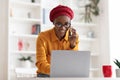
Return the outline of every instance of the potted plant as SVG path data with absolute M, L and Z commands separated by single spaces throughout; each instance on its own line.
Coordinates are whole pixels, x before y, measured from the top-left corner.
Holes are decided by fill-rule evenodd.
M 21 61 L 22 65 L 22 67 L 25 67 L 30 68 L 32 63 L 33 63 L 32 57 L 31 56 L 27 56 L 27 57 L 21 55 L 21 58 L 18 59 Z
M 35 1 L 36 0 L 32 0 L 30 1 L 34 3 Z
M 115 59 L 114 63 L 115 63 L 118 68 L 117 70 L 116 68 L 116 77 L 120 77 L 120 61 L 116 59 Z
M 99 10 L 100 12 L 98 5 L 100 1 L 101 0 L 90 0 L 90 2 L 89 3 L 85 5 L 85 22 L 92 22 L 92 18 L 91 16 L 93 13 L 94 16 L 98 16 L 99 14 Z

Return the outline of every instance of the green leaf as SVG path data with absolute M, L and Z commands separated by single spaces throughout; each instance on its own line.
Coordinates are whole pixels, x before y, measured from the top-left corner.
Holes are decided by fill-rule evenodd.
M 101 0 L 96 0 L 96 4 L 98 4 L 100 1 Z
M 119 69 L 120 67 L 120 60 L 119 62 L 116 58 L 115 61 L 113 61 L 116 65 Z
M 32 61 L 31 56 L 25 57 L 26 56 L 22 56 L 22 57 L 18 59 L 21 61 L 27 61 L 27 60 L 31 62 L 33 62 L 33 59 Z

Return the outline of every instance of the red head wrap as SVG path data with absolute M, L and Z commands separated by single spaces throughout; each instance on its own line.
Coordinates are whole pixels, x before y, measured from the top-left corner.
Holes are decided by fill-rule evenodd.
M 52 9 L 50 13 L 50 17 L 49 15 L 50 19 L 50 21 L 53 22 L 55 18 L 56 18 L 62 15 L 66 15 L 67 16 L 72 20 L 74 16 L 74 14 L 71 8 L 67 7 L 68 6 L 59 5 L 58 6 Z

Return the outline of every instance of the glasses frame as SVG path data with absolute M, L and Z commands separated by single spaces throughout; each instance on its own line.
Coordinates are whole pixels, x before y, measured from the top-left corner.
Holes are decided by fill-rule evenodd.
M 65 28 L 69 28 L 71 25 L 71 23 L 65 23 L 64 25 L 61 23 L 54 23 L 55 26 L 59 28 L 64 26 Z

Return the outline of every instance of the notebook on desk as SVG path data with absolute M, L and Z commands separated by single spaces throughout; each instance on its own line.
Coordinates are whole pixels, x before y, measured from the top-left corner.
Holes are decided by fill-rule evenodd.
M 51 59 L 51 66 L 50 73 L 50 77 L 89 77 L 90 63 L 90 52 L 88 51 L 80 51 L 64 50 L 54 50 L 53 52 L 52 50 Z

